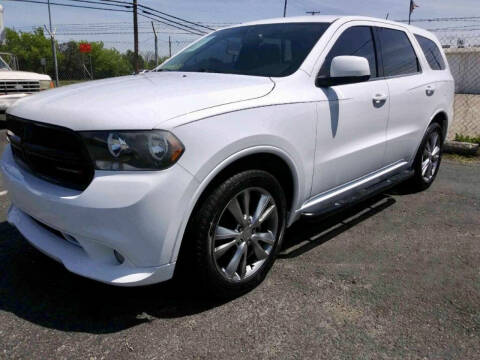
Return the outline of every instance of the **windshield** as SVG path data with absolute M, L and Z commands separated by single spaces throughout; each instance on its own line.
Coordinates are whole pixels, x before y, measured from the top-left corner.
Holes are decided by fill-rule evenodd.
M 11 70 L 7 63 L 4 61 L 2 57 L 0 57 L 0 71 L 9 71 Z
M 324 23 L 281 23 L 238 27 L 218 31 L 211 34 L 186 49 L 156 70 L 159 71 L 208 72 L 273 77 L 287 76 L 293 73 L 298 69 L 314 46 L 330 24 Z

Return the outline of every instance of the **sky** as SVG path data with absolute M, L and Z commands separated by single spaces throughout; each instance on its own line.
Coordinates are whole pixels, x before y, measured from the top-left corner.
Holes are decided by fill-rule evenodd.
M 284 0 L 137 0 L 142 4 L 179 17 L 220 27 L 228 24 L 268 18 L 279 17 L 283 15 Z M 52 6 L 53 25 L 57 28 L 59 41 L 75 40 L 104 41 L 106 47 L 114 47 L 122 51 L 133 48 L 132 14 L 126 13 L 59 7 Z M 385 18 L 388 12 L 390 19 L 400 20 L 408 18 L 410 0 L 288 0 L 287 16 L 305 15 L 306 11 L 319 11 L 323 14 L 362 15 Z M 455 17 L 469 17 L 478 16 L 479 18 L 471 21 L 429 22 L 415 23 L 415 25 L 431 29 L 446 29 L 440 31 L 441 35 L 456 37 L 459 31 L 466 37 L 480 37 L 480 4 L 480 0 L 415 0 L 420 7 L 415 10 L 412 19 Z M 33 27 L 48 24 L 48 11 L 45 5 L 0 0 L 0 4 L 4 6 L 5 25 L 23 31 L 31 31 Z M 168 37 L 171 36 L 173 52 L 177 51 L 197 37 L 183 34 L 177 30 L 159 24 L 155 25 L 159 33 L 159 55 L 168 55 Z M 154 46 L 153 35 L 149 19 L 140 17 L 140 51 L 152 51 Z M 64 3 L 74 3 L 68 0 L 51 0 Z M 116 34 L 97 34 L 111 32 Z

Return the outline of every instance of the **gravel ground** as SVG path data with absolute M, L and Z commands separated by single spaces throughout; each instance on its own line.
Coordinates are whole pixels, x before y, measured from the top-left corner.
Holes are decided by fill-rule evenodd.
M 285 248 L 266 280 L 256 289 L 243 297 L 224 302 L 196 298 L 180 284 L 172 282 L 147 288 L 125 289 L 106 286 L 70 274 L 63 267 L 36 251 L 24 241 L 17 231 L 5 222 L 9 197 L 0 195 L 0 358 L 137 359 L 191 358 L 198 359 L 230 358 L 235 359 L 281 358 L 354 359 L 475 359 L 480 354 L 480 162 L 461 163 L 453 158 L 443 163 L 437 182 L 429 191 L 413 195 L 383 194 L 339 216 L 316 222 L 300 222 L 288 231 Z

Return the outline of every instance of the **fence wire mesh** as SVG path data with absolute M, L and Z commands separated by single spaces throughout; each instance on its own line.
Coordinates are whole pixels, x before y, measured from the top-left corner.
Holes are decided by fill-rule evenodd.
M 480 136 L 480 38 L 479 34 L 466 31 L 464 32 L 449 32 L 441 31 L 436 33 L 443 47 L 453 76 L 455 80 L 455 115 L 453 120 L 450 125 L 448 139 L 455 139 L 456 135 L 460 137 L 476 137 Z

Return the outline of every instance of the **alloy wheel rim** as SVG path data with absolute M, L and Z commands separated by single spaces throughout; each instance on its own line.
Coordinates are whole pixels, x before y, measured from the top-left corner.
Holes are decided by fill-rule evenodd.
M 277 239 L 279 223 L 278 209 L 272 195 L 263 188 L 249 188 L 240 192 L 231 199 L 223 210 L 211 233 L 212 255 L 219 273 L 229 281 L 238 282 L 250 277 L 259 271 L 262 266 L 271 255 Z
M 441 148 L 440 145 L 440 135 L 436 132 L 431 133 L 426 142 L 422 156 L 422 165 L 421 169 L 423 178 L 425 182 L 430 182 L 433 178 L 439 165 Z

